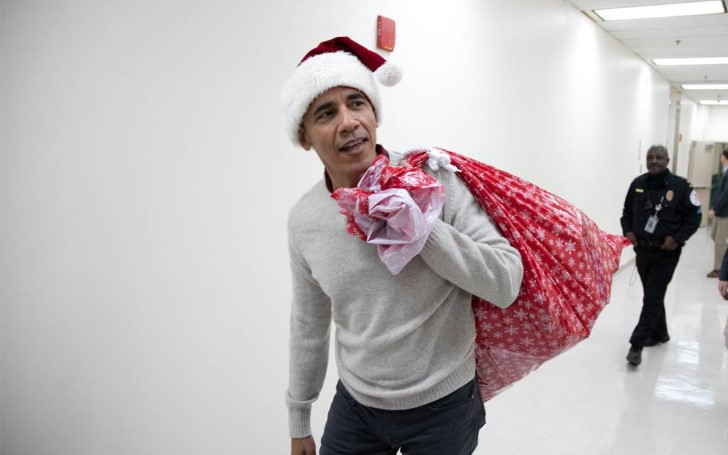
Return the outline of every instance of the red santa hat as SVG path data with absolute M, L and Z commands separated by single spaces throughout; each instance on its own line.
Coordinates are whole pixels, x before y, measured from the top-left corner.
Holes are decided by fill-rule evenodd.
M 354 88 L 364 93 L 372 104 L 378 121 L 381 122 L 382 112 L 377 80 L 384 86 L 394 86 L 400 81 L 402 73 L 399 67 L 386 61 L 382 56 L 366 48 L 347 37 L 337 37 L 320 44 L 306 54 L 288 80 L 282 92 L 282 99 L 285 127 L 290 139 L 294 144 L 299 145 L 298 134 L 303 118 L 311 102 L 329 89 L 342 86 Z

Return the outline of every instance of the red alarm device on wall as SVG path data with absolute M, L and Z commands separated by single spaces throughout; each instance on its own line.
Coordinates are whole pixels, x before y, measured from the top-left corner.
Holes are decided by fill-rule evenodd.
M 377 18 L 377 47 L 389 51 L 393 51 L 395 44 L 396 33 L 395 26 L 395 21 L 380 15 Z

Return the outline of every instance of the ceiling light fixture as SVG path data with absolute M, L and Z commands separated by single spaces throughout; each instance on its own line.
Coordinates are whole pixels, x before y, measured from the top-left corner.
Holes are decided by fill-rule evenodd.
M 718 83 L 712 84 L 682 84 L 682 88 L 686 90 L 728 90 L 728 84 Z
M 705 65 L 728 64 L 728 57 L 709 57 L 707 58 L 657 58 L 652 60 L 654 64 L 659 66 L 682 65 Z
M 702 105 L 728 105 L 728 100 L 704 100 L 700 101 L 701 106 Z
M 723 1 L 703 1 L 699 2 L 679 3 L 636 7 L 616 8 L 593 10 L 593 13 L 604 21 L 625 20 L 652 18 L 657 18 L 725 13 L 726 11 Z

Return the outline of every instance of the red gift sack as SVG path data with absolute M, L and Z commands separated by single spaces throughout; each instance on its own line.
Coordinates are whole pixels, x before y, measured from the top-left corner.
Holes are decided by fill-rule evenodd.
M 476 326 L 476 359 L 482 397 L 487 401 L 537 368 L 546 361 L 569 349 L 589 335 L 597 317 L 609 300 L 613 275 L 618 270 L 621 251 L 629 242 L 626 238 L 604 232 L 578 208 L 550 192 L 511 174 L 467 157 L 436 148 L 436 153 L 446 152 L 451 164 L 460 169 L 457 173 L 502 233 L 520 253 L 524 268 L 523 281 L 519 295 L 513 304 L 506 308 L 500 308 L 474 296 L 472 302 Z M 417 150 L 407 154 L 406 161 L 419 168 L 429 159 L 427 150 Z

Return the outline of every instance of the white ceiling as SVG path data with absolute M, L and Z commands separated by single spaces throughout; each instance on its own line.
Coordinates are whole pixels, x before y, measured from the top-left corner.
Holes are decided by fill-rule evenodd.
M 631 20 L 604 22 L 596 19 L 595 22 L 649 64 L 682 92 L 681 84 L 686 83 L 728 83 L 728 65 L 664 66 L 655 66 L 652 62 L 652 58 L 697 57 L 728 57 L 728 13 L 697 16 Z M 645 6 L 660 4 L 689 2 L 698 0 L 567 0 L 581 11 L 621 7 Z M 697 102 L 707 99 L 717 99 L 728 100 L 728 90 L 699 91 L 689 90 L 683 93 Z

